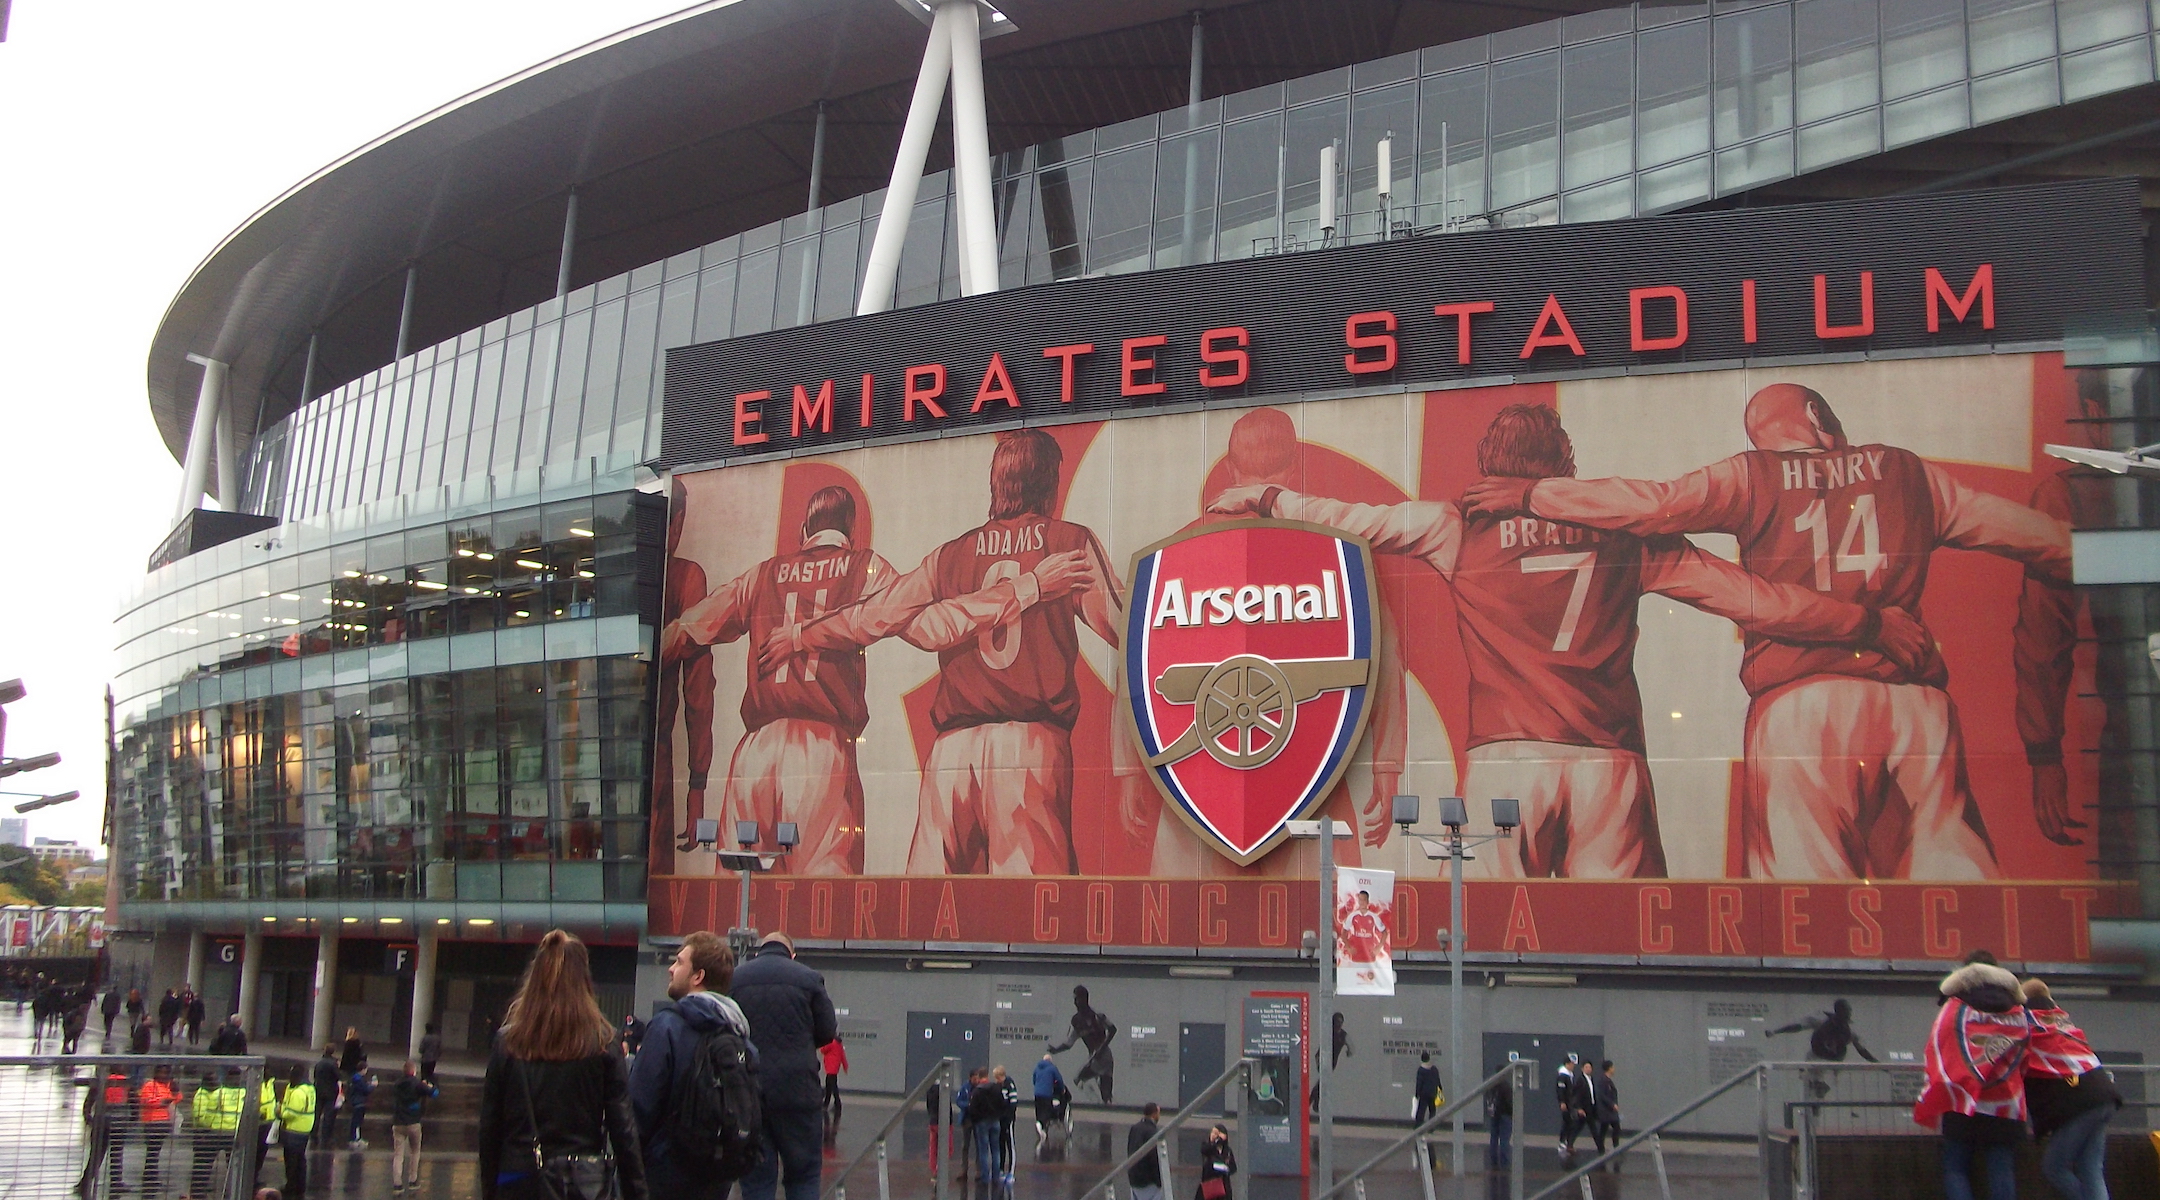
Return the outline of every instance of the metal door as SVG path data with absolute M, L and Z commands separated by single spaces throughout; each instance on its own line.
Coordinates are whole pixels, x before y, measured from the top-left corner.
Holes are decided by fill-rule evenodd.
M 1221 1023 L 1187 1023 L 1180 1023 L 1179 1056 L 1179 1109 L 1183 1108 L 1226 1069 L 1226 1025 Z M 1218 1091 L 1199 1112 L 1212 1116 L 1223 1115 L 1223 1089 Z
M 1516 1096 L 1515 1106 L 1517 1125 L 1525 1133 L 1557 1137 L 1560 1130 L 1559 1102 L 1554 1089 L 1557 1070 L 1571 1052 L 1583 1063 L 1595 1067 L 1603 1058 L 1603 1036 L 1541 1033 L 1486 1033 L 1483 1042 L 1483 1066 L 1476 1079 L 1488 1077 L 1508 1061 L 1510 1051 L 1538 1063 L 1536 1090 L 1528 1096 Z M 1443 1067 L 1443 1081 L 1448 1076 Z
M 907 1016 L 908 1034 L 905 1077 L 901 1089 L 911 1088 L 943 1057 L 960 1059 L 963 1071 L 989 1067 L 990 1021 L 985 1013 L 908 1012 Z

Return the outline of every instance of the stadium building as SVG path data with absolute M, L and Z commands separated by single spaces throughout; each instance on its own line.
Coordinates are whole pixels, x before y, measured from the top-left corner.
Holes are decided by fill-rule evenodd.
M 587 939 L 612 1012 L 645 1011 L 665 987 L 654 958 L 688 930 L 736 925 L 738 822 L 771 868 L 752 885 L 752 926 L 788 929 L 832 982 L 859 1086 L 900 1091 L 941 1051 L 1022 1066 L 1053 1044 L 1085 1103 L 1176 1099 L 1243 1053 L 1257 994 L 1312 991 L 1317 845 L 1284 839 L 1282 820 L 1321 811 L 1355 830 L 1334 849 L 1345 870 L 1392 871 L 1393 996 L 1344 996 L 1333 1047 L 1342 1113 L 1400 1117 L 1420 1051 L 1487 1063 L 1571 1052 L 1632 1066 L 1630 1118 L 1664 1112 L 1750 1060 L 1802 1053 L 1766 1035 L 1843 1000 L 1884 1058 L 1918 1050 L 1942 965 L 1980 947 L 2065 984 L 2104 1053 L 2160 1057 L 2150 986 L 2160 909 L 2160 727 L 2151 708 L 2155 503 L 2149 484 L 2050 456 L 2158 442 L 2159 7 L 2140 0 L 1846 0 L 1523 9 L 1457 0 L 743 1 L 704 4 L 565 53 L 388 132 L 275 197 L 213 249 L 174 299 L 148 351 L 149 411 L 185 476 L 171 532 L 117 617 L 114 970 L 146 988 L 189 978 L 267 1037 L 405 1042 L 435 1020 L 451 1045 L 484 1051 L 532 943 L 554 926 Z M 1470 862 L 1461 1046 L 1450 1042 L 1444 796 L 1468 796 L 1467 833 L 1517 823 Z M 1695 491 L 1601 486 L 1599 478 L 1699 480 Z

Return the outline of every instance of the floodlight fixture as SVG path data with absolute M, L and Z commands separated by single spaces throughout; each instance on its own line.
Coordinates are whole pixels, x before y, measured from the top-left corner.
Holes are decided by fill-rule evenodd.
M 1495 798 L 1491 801 L 1494 826 L 1505 834 L 1520 826 L 1520 800 L 1515 798 Z
M 757 845 L 761 836 L 758 822 L 751 820 L 738 820 L 735 824 L 735 840 L 740 847 L 748 848 Z
M 1417 795 L 1399 794 L 1392 797 L 1393 823 L 1401 827 L 1406 831 L 1419 820 L 1421 799 Z
M 1441 823 L 1450 830 L 1459 832 L 1462 827 L 1468 824 L 1468 818 L 1466 802 L 1462 797 L 1443 797 L 1441 801 Z
M 791 849 L 797 846 L 800 840 L 798 822 L 779 822 L 776 826 L 776 844 L 783 849 Z

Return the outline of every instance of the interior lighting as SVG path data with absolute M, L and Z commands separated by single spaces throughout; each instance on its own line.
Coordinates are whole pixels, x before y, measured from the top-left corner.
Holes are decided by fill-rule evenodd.
M 361 572 L 354 570 L 346 570 L 341 573 L 343 577 L 356 579 L 361 577 Z
M 493 553 L 482 552 L 474 554 L 474 557 L 482 561 L 493 561 L 495 557 Z
M 439 925 L 446 925 L 451 923 L 450 918 L 437 918 L 435 923 Z
M 396 925 L 404 923 L 404 919 L 397 917 L 384 917 L 380 919 L 380 923 L 386 925 Z
M 278 918 L 274 916 L 266 916 L 262 918 L 262 922 L 269 924 L 275 924 Z
M 302 598 L 298 594 L 287 592 L 279 593 L 279 598 L 290 601 L 297 601 Z
M 456 551 L 457 555 L 461 557 L 474 557 L 475 552 L 469 549 L 461 548 Z
M 575 536 L 584 537 L 595 537 L 594 531 L 588 529 L 577 527 L 570 527 L 568 532 Z
M 355 916 L 346 916 L 342 918 L 342 922 L 346 924 L 358 924 L 359 918 Z
M 546 570 L 546 563 L 521 558 L 514 561 L 516 565 L 534 570 Z
M 423 589 L 437 591 L 448 590 L 449 584 L 428 580 L 414 580 L 414 586 Z
M 531 614 L 526 610 L 517 610 L 514 615 L 520 618 L 529 618 Z
M 471 595 L 477 595 L 481 593 L 481 589 L 467 586 L 463 589 L 466 594 Z
M 581 570 L 577 572 L 578 578 L 589 579 L 594 578 L 594 572 L 587 570 Z
M 469 924 L 479 926 L 491 926 L 495 923 L 493 919 L 476 917 L 467 919 Z

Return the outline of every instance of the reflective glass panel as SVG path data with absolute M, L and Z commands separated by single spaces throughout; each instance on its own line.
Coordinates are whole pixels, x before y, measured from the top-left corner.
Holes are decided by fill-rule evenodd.
M 1491 206 L 1497 210 L 1557 192 L 1557 135 L 1559 56 L 1557 51 L 1550 51 L 1493 65 L 1491 126 Z
M 1210 127 L 1163 140 L 1157 158 L 1153 237 L 1154 265 L 1159 268 L 1209 261 L 1213 259 L 1218 130 Z
M 1563 51 L 1561 80 L 1563 121 L 1564 184 L 1571 188 L 1624 174 L 1632 169 L 1631 105 L 1634 88 L 1634 45 L 1631 39 L 1619 38 L 1568 47 Z M 1623 193 L 1620 210 L 1625 213 L 1626 201 Z
M 1637 158 L 1639 165 L 1647 166 L 1701 153 L 1709 149 L 1709 21 L 1697 21 L 1644 32 L 1638 39 L 1639 66 L 1637 84 Z
M 1877 7 L 1873 0 L 1800 0 L 1794 9 L 1797 58 L 1796 81 L 1798 119 L 1802 124 L 1876 104 L 1880 95 L 1876 33 Z
M 1718 16 L 1715 20 L 1714 101 L 1714 130 L 1716 143 L 1721 146 L 1743 141 L 1789 126 L 1792 120 L 1791 73 L 1791 10 L 1783 5 Z M 1724 156 L 1720 156 L 1720 189 L 1724 191 Z
M 1153 173 L 1156 150 L 1152 142 L 1096 155 L 1094 160 L 1088 226 L 1087 272 L 1092 276 L 1129 273 L 1148 269 L 1154 192 Z
M 1272 115 L 1232 123 L 1224 127 L 1218 256 L 1223 259 L 1245 258 L 1257 252 L 1272 252 L 1277 248 L 1281 115 Z
M 1486 68 L 1479 67 L 1423 79 L 1418 137 L 1419 206 L 1417 221 L 1420 228 L 1438 227 L 1448 218 L 1458 218 L 1487 211 L 1485 192 Z
M 1963 0 L 1881 0 L 1882 59 L 1886 73 L 1884 92 L 1891 98 L 1923 92 L 1965 77 L 1966 70 L 1964 39 L 1965 26 Z

